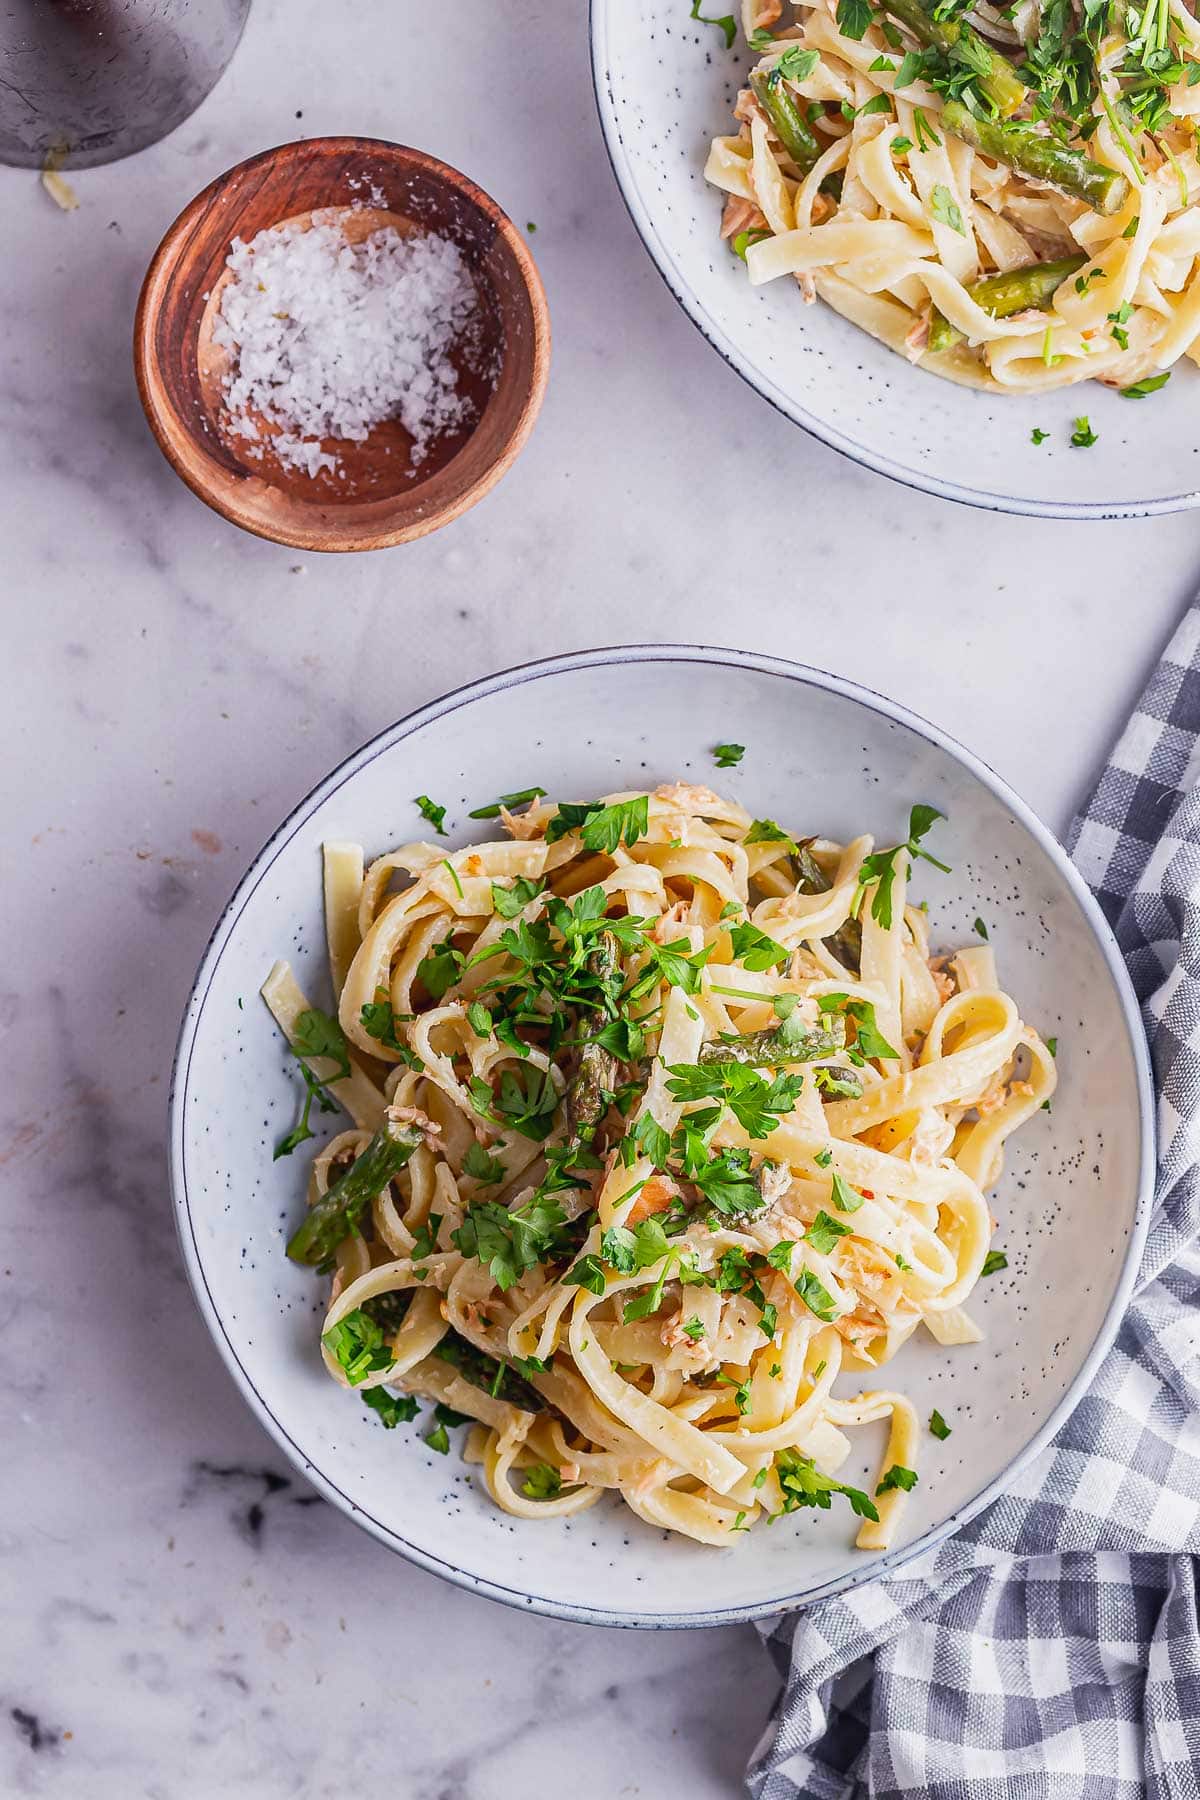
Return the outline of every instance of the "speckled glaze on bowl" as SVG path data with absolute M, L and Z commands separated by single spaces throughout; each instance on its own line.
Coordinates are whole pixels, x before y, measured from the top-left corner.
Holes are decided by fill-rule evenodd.
M 814 1599 L 890 1569 L 942 1537 L 992 1498 L 1065 1417 L 1115 1332 L 1140 1256 L 1153 1180 L 1151 1095 L 1144 1036 L 1120 956 L 1091 898 L 1051 835 L 993 773 L 935 729 L 882 698 L 819 671 L 731 650 L 649 646 L 590 651 L 501 673 L 434 702 L 360 749 L 301 804 L 255 859 L 216 929 L 201 966 L 180 1035 L 171 1102 L 171 1170 L 181 1245 L 196 1297 L 222 1354 L 255 1413 L 319 1490 L 392 1548 L 436 1573 L 513 1605 L 606 1625 L 675 1626 L 728 1622 Z M 862 828 L 894 842 L 918 798 L 946 813 L 936 846 L 955 872 L 921 879 L 936 942 L 965 942 L 977 914 L 987 919 L 1005 983 L 1043 1032 L 1059 1036 L 1061 1085 L 1053 1107 L 1014 1140 L 1005 1177 L 992 1202 L 1010 1267 L 982 1284 L 974 1306 L 988 1335 L 982 1345 L 951 1350 L 913 1340 L 890 1370 L 924 1417 L 936 1405 L 954 1426 L 949 1440 L 923 1439 L 920 1477 L 896 1548 L 878 1557 L 854 1551 L 849 1517 L 804 1512 L 717 1552 L 657 1533 L 612 1500 L 571 1522 L 523 1523 L 498 1512 L 457 1454 L 432 1455 L 415 1425 L 390 1431 L 323 1373 L 316 1341 L 324 1283 L 285 1260 L 285 1236 L 303 1207 L 307 1158 L 271 1162 L 272 1147 L 295 1117 L 299 1080 L 257 989 L 276 955 L 289 956 L 315 1004 L 329 1005 L 322 918 L 320 844 L 327 838 L 361 840 L 371 856 L 423 830 L 408 796 L 427 792 L 447 805 L 451 845 L 488 834 L 465 820 L 470 808 L 538 780 L 566 799 L 678 777 L 717 782 L 758 814 L 843 838 Z M 882 1448 L 874 1429 L 857 1434 L 846 1478 L 865 1481 Z M 714 777 L 709 747 L 716 736 L 748 745 L 743 765 Z
M 1168 387 L 1147 403 L 1129 401 L 1091 381 L 1046 396 L 998 396 L 967 390 L 916 369 L 822 304 L 805 307 L 793 282 L 783 279 L 753 290 L 743 265 L 718 238 L 722 197 L 702 179 L 709 139 L 730 129 L 732 104 L 752 59 L 742 40 L 726 51 L 719 29 L 689 19 L 686 0 L 590 0 L 592 57 L 597 104 L 612 165 L 634 223 L 669 289 L 715 350 L 774 406 L 828 445 L 879 473 L 946 498 L 994 510 L 1078 519 L 1120 518 L 1176 511 L 1200 505 L 1200 437 L 1195 430 L 1200 374 L 1185 358 Z M 1100 440 L 1088 449 L 1070 447 L 1074 419 L 1087 414 Z M 1039 447 L 1030 440 L 1034 427 L 1051 434 Z

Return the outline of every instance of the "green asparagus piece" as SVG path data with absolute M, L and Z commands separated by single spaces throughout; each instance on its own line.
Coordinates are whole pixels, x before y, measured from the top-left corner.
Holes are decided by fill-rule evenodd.
M 946 129 L 987 156 L 1047 183 L 1083 201 L 1100 214 L 1109 217 L 1123 207 L 1129 192 L 1129 181 L 1119 172 L 1095 162 L 1076 149 L 1063 145 L 1026 122 L 999 122 L 978 117 L 959 101 L 948 100 L 943 107 L 942 121 Z
M 778 1027 L 727 1037 L 706 1044 L 699 1050 L 699 1064 L 737 1063 L 752 1067 L 775 1067 L 827 1057 L 844 1048 L 846 1040 L 845 1020 L 841 1015 L 832 1015 L 822 1027 L 809 1027 L 794 1011 Z
M 579 1065 L 567 1089 L 568 1144 L 576 1151 L 589 1141 L 607 1110 L 616 1081 L 618 1063 L 615 1054 L 593 1041 L 587 1041 L 582 1046 Z M 618 943 L 612 932 L 604 932 L 587 960 L 588 973 L 605 986 L 610 982 L 618 967 Z
M 980 307 L 994 317 L 1009 317 L 1028 308 L 1041 307 L 1052 298 L 1058 287 L 1088 261 L 1087 255 L 1079 254 L 986 277 L 968 287 L 967 292 Z M 934 307 L 931 316 L 927 350 L 937 353 L 943 352 L 962 340 L 963 335 Z
M 753 91 L 779 141 L 797 167 L 807 172 L 816 162 L 820 154 L 820 147 L 777 68 L 767 71 L 755 70 L 750 77 Z
M 547 1404 L 537 1390 L 508 1364 L 503 1365 L 452 1329 L 437 1344 L 434 1354 L 454 1367 L 466 1381 L 502 1400 L 530 1412 L 545 1410 Z
M 411 1126 L 402 1126 L 388 1117 L 356 1160 L 310 1209 L 287 1245 L 287 1254 L 292 1260 L 313 1267 L 328 1261 L 343 1240 L 354 1231 L 363 1213 L 392 1177 L 402 1170 L 422 1141 L 422 1133 Z
M 813 856 L 809 847 L 811 840 L 802 841 L 793 860 L 797 870 L 797 884 L 799 891 L 808 894 L 817 894 L 829 891 L 832 884 Z M 862 927 L 857 919 L 849 918 L 828 941 L 835 955 L 853 972 L 858 973 L 861 964 Z
M 819 1092 L 828 1097 L 857 1099 L 863 1096 L 863 1084 L 861 1078 L 854 1069 L 838 1065 L 823 1065 L 814 1072 L 814 1081 Z
M 956 20 L 936 20 L 919 0 L 881 0 L 882 8 L 907 28 L 923 45 L 937 49 L 948 55 L 954 54 L 977 74 L 981 91 L 991 99 L 1005 119 L 1022 105 L 1026 97 L 1026 88 L 1013 64 L 999 51 L 990 46 L 969 24 Z

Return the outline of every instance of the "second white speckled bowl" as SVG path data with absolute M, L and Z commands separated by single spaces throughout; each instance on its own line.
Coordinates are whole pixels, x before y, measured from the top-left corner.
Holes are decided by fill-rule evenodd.
M 668 287 L 713 347 L 774 406 L 833 448 L 882 474 L 939 495 L 998 511 L 1096 519 L 1170 512 L 1200 505 L 1200 449 L 1194 424 L 1200 373 L 1185 357 L 1168 387 L 1147 401 L 1131 402 L 1091 381 L 1045 395 L 1000 396 L 963 389 L 912 366 L 821 303 L 805 307 L 793 281 L 783 279 L 755 289 L 719 232 L 722 197 L 702 179 L 709 141 L 730 129 L 732 105 L 753 59 L 742 40 L 726 50 L 720 29 L 689 18 L 686 0 L 591 0 L 592 57 L 597 101 L 610 159 L 632 218 Z M 1071 447 L 1074 419 L 1086 413 L 1099 440 L 1088 449 Z M 1034 427 L 1050 434 L 1039 446 L 1030 441 Z M 722 429 L 714 400 L 713 441 Z M 739 10 L 709 5 L 709 15 Z
M 434 702 L 361 749 L 306 799 L 256 858 L 215 930 L 184 1017 L 172 1094 L 171 1167 L 179 1230 L 189 1277 L 217 1344 L 254 1412 L 319 1490 L 392 1548 L 452 1580 L 513 1604 L 596 1623 L 656 1626 L 727 1622 L 813 1599 L 898 1565 L 983 1507 L 1064 1418 L 1116 1330 L 1144 1241 L 1153 1176 L 1151 1095 L 1144 1035 L 1122 963 L 1097 908 L 1053 837 L 987 767 L 911 714 L 843 680 L 761 656 L 688 647 L 630 647 L 581 653 L 498 675 Z M 257 989 L 276 956 L 290 957 L 315 1004 L 328 1004 L 321 894 L 321 841 L 360 839 L 371 856 L 424 830 L 409 797 L 426 792 L 447 805 L 451 844 L 489 833 L 465 821 L 470 808 L 536 781 L 564 799 L 685 777 L 717 783 L 759 815 L 842 839 L 864 829 L 889 842 L 903 836 L 911 801 L 928 801 L 948 815 L 935 846 L 954 872 L 921 871 L 936 943 L 968 942 L 976 915 L 986 918 L 1004 982 L 1042 1032 L 1059 1037 L 1061 1085 L 1052 1113 L 1041 1115 L 1012 1142 L 1006 1176 L 992 1201 L 1009 1269 L 983 1283 L 972 1305 L 988 1335 L 981 1345 L 948 1350 L 914 1339 L 888 1372 L 926 1417 L 936 1405 L 954 1427 L 945 1443 L 927 1436 L 900 1543 L 883 1557 L 855 1552 L 848 1515 L 801 1512 L 720 1552 L 663 1536 L 613 1500 L 571 1521 L 524 1524 L 497 1511 L 457 1454 L 432 1455 L 413 1426 L 392 1431 L 324 1374 L 316 1342 L 325 1283 L 285 1259 L 285 1236 L 302 1212 L 307 1159 L 272 1162 L 272 1147 L 294 1118 L 299 1081 Z M 846 1479 L 865 1483 L 882 1447 L 874 1429 L 857 1434 Z M 740 767 L 714 775 L 710 746 L 720 739 L 748 746 Z

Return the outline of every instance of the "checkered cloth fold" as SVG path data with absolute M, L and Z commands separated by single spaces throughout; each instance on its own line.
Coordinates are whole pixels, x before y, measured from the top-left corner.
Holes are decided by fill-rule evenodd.
M 947 1542 L 890 1577 L 761 1626 L 785 1683 L 747 1776 L 754 1800 L 840 1800 L 913 1795 L 932 1800 L 1200 1800 L 1200 1182 L 1200 610 L 1193 606 L 1181 624 L 1072 834 L 1070 850 L 1115 930 L 1142 1005 L 1156 1073 L 1160 1162 L 1154 1214 L 1135 1298 L 1090 1390 L 1051 1444 L 985 1512 Z

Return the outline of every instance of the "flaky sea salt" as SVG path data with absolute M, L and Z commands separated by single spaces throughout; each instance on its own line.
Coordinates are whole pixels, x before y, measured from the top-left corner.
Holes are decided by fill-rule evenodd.
M 403 236 L 389 225 L 352 244 L 337 222 L 316 221 L 308 228 L 285 226 L 262 230 L 249 244 L 235 238 L 226 262 L 232 272 L 213 329 L 213 341 L 231 352 L 234 360 L 223 384 L 233 429 L 248 439 L 259 439 L 258 417 L 276 427 L 270 445 L 281 461 L 314 477 L 321 469 L 337 470 L 338 458 L 322 448 L 322 438 L 364 442 L 374 425 L 397 418 L 412 439 L 411 461 L 419 465 L 435 435 L 467 422 L 472 410 L 449 356 L 450 349 L 470 331 L 478 297 L 466 262 L 456 244 L 435 233 Z

